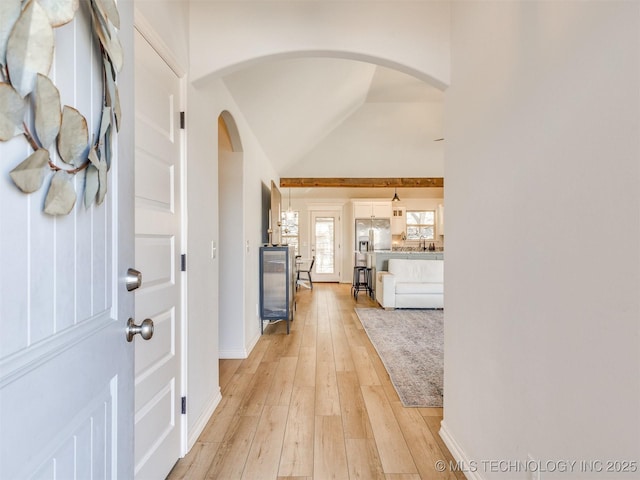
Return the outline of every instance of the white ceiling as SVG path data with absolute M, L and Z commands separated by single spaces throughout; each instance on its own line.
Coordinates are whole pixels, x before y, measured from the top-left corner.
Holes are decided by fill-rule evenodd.
M 398 71 L 378 66 L 376 66 L 374 75 L 369 90 L 366 101 L 371 103 L 398 102 L 420 103 L 427 102 L 433 102 L 442 103 L 443 99 L 443 92 L 440 90 L 412 76 L 404 74 Z
M 442 136 L 442 114 L 443 92 L 416 78 L 397 71 L 367 63 L 335 58 L 301 58 L 266 62 L 225 76 L 223 80 L 265 152 L 280 176 L 321 177 L 441 176 L 442 142 L 433 142 Z M 396 162 L 399 174 L 385 172 L 382 163 Z M 368 171 L 362 165 L 371 165 L 376 172 Z
M 319 58 L 287 60 L 263 63 L 226 76 L 223 80 L 277 171 L 281 173 L 314 147 L 329 133 L 359 108 L 364 102 L 376 67 L 366 63 Z

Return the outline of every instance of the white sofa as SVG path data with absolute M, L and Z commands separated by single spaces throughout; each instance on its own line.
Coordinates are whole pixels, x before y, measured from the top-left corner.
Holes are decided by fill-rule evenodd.
M 405 308 L 444 308 L 444 293 L 443 289 L 444 275 L 443 260 L 409 259 L 388 259 L 388 271 L 377 272 L 376 293 L 376 299 L 384 309 Z

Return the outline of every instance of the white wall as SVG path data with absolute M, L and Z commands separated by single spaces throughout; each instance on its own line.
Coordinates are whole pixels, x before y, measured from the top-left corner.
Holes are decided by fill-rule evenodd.
M 245 276 L 244 267 L 245 247 L 242 242 L 244 230 L 244 226 L 241 220 L 243 208 L 243 152 L 233 152 L 231 146 L 220 142 L 218 152 L 218 213 L 219 241 L 218 245 L 219 275 L 222 279 L 219 283 L 218 310 L 219 352 L 220 358 L 245 358 L 245 313 L 243 296 Z
M 196 439 L 196 434 L 205 424 L 220 399 L 218 357 L 218 259 L 211 259 L 211 240 L 219 243 L 218 230 L 218 172 L 217 157 L 218 151 L 217 120 L 220 112 L 213 108 L 204 111 L 193 107 L 204 101 L 210 102 L 189 87 L 188 93 L 187 126 L 188 167 L 187 172 L 188 196 L 188 312 L 188 362 L 187 366 L 188 390 L 188 419 L 189 447 Z
M 470 460 L 526 460 L 529 453 L 535 460 L 637 460 L 640 449 L 640 182 L 640 87 L 640 5 L 636 2 L 453 2 L 452 7 L 452 75 L 445 108 L 447 237 L 444 433 L 457 456 Z M 481 466 L 476 478 L 529 479 L 525 472 L 494 473 Z M 545 474 L 541 478 L 593 478 L 584 472 Z M 638 474 L 599 473 L 597 478 L 637 478 Z
M 241 223 L 242 236 L 237 239 L 245 248 L 244 264 L 236 267 L 244 270 L 244 290 L 238 290 L 232 304 L 243 305 L 242 330 L 244 334 L 240 347 L 248 354 L 260 335 L 259 321 L 256 315 L 256 304 L 258 300 L 258 249 L 261 239 L 261 182 L 269 184 L 272 178 L 277 184 L 278 178 L 222 81 L 217 80 L 209 83 L 205 89 L 188 88 L 188 140 L 189 266 L 188 272 L 189 288 L 189 353 L 188 366 L 190 415 L 189 420 L 190 443 L 196 440 L 191 434 L 203 426 L 219 399 L 218 343 L 218 287 L 225 278 L 219 278 L 219 258 L 226 253 L 220 248 L 214 261 L 210 257 L 211 240 L 221 246 L 218 225 L 218 116 L 227 110 L 236 122 L 242 144 L 243 169 L 242 207 L 236 212 Z
M 260 58 L 284 56 L 294 57 L 301 52 L 306 52 L 306 56 L 329 56 L 366 60 L 374 58 L 382 64 L 414 75 L 424 80 L 431 80 L 434 85 L 442 87 L 449 83 L 449 1 L 411 2 L 327 2 L 317 1 L 299 2 L 247 1 L 243 2 L 194 2 L 191 6 L 191 71 L 193 80 L 199 82 L 212 74 L 225 74 L 237 67 Z M 211 45 L 225 45 L 225 49 L 219 49 L 212 56 Z

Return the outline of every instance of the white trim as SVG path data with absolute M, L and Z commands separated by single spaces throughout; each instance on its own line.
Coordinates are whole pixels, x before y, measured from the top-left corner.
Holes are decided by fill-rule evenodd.
M 66 329 L 32 345 L 0 359 L 0 388 L 2 388 L 55 358 L 74 346 L 110 326 L 114 320 L 109 317 L 109 309 L 92 318 Z M 124 343 L 124 331 L 121 339 Z
M 162 38 L 162 36 L 157 33 L 149 21 L 144 16 L 137 7 L 134 6 L 134 27 L 147 41 L 152 47 L 167 64 L 176 75 L 181 78 L 186 76 L 187 70 L 178 60 Z
M 223 398 L 219 389 L 217 393 L 203 410 L 203 412 L 195 423 L 189 435 L 185 455 L 188 453 L 195 444 L 212 416 L 215 410 Z
M 245 358 L 249 356 L 249 355 L 252 351 L 259 340 L 261 336 L 260 334 L 256 334 L 256 335 L 249 343 L 246 348 L 246 356 Z
M 249 343 L 244 349 L 225 349 L 219 350 L 218 355 L 219 359 L 246 359 L 254 348 L 262 335 L 258 333 Z
M 247 350 L 243 349 L 220 349 L 218 355 L 219 359 L 246 359 L 248 356 Z
M 182 253 L 186 255 L 188 264 L 188 209 L 187 180 L 188 176 L 187 145 L 187 124 L 185 118 L 185 128 L 179 130 L 180 142 L 181 184 L 180 188 L 181 200 L 181 245 Z M 188 397 L 188 282 L 188 272 L 180 272 L 181 278 L 181 380 L 179 387 L 182 397 Z M 182 415 L 181 430 L 181 443 L 180 454 L 185 455 L 188 450 L 188 436 L 189 432 L 188 409 L 186 414 Z M 187 96 L 187 79 L 183 75 L 180 79 L 180 111 L 186 114 Z
M 455 440 L 451 434 L 444 420 L 441 423 L 441 427 L 439 431 L 439 435 L 449 450 L 454 459 L 461 465 L 472 465 L 471 461 L 460 446 Z M 462 472 L 468 480 L 485 480 L 478 470 L 474 472 L 469 471 Z

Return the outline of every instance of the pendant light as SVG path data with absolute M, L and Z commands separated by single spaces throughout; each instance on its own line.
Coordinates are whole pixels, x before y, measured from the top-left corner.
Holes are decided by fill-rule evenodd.
M 288 197 L 288 207 L 285 213 L 285 216 L 288 222 L 294 219 L 294 213 L 291 207 L 291 189 L 289 186 Z
M 394 195 L 392 199 L 392 202 L 399 202 L 400 200 L 400 199 L 397 194 L 397 190 L 398 189 L 394 188 Z

